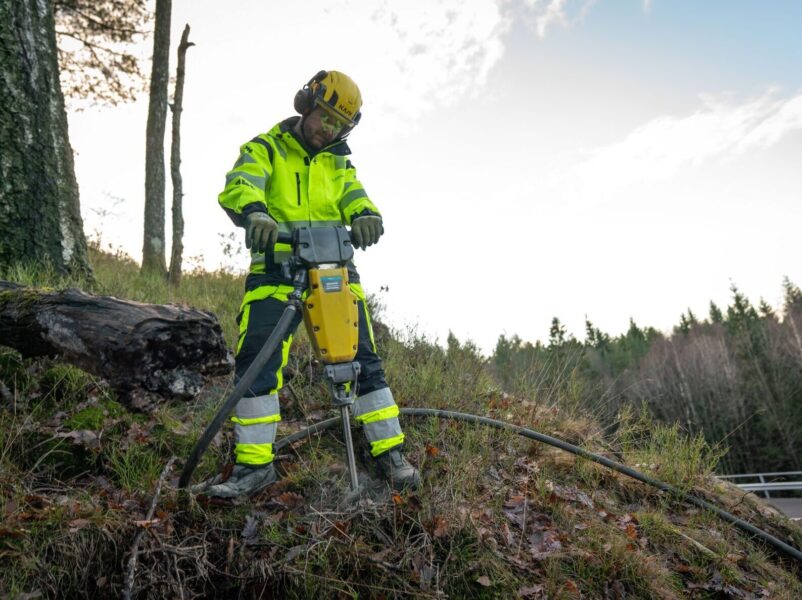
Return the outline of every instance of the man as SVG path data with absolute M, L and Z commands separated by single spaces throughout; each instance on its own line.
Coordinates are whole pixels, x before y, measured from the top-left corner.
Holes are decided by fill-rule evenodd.
M 275 243 L 279 231 L 290 232 L 299 227 L 350 225 L 355 245 L 363 249 L 377 243 L 383 232 L 382 217 L 357 178 L 345 139 L 360 120 L 362 100 L 358 86 L 346 75 L 337 71 L 319 71 L 296 95 L 294 105 L 300 117 L 290 117 L 242 146 L 240 156 L 226 178 L 226 185 L 218 200 L 235 224 L 246 228 L 246 245 L 251 251 L 251 269 L 246 281 L 246 291 L 238 318 L 240 332 L 236 350 L 236 377 L 244 374 L 278 322 L 292 288 L 280 266 L 291 254 L 289 245 Z M 209 496 L 234 497 L 253 494 L 276 481 L 272 449 L 280 414 L 278 396 L 292 338 L 301 318 L 298 314 L 286 337 L 236 408 L 234 417 L 236 463 L 229 480 L 212 479 L 202 492 Z M 357 397 L 353 409 L 355 419 L 361 424 L 381 473 L 397 489 L 418 487 L 420 480 L 418 472 L 400 453 L 404 438 L 398 419 L 399 410 L 386 383 L 381 359 L 377 356 L 363 289 L 353 265 L 349 264 L 350 287 L 359 301 L 359 342 L 355 360 L 361 364 Z

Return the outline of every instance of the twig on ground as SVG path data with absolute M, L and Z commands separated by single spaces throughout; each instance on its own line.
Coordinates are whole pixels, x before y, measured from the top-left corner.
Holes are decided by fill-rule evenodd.
M 140 526 L 135 535 L 132 545 L 125 578 L 125 583 L 122 595 L 123 599 L 130 600 L 133 589 L 138 552 L 138 547 L 146 528 Z M 146 522 L 152 520 L 157 506 L 162 487 L 168 476 L 177 457 L 171 457 L 163 469 L 156 486 L 149 510 L 145 518 Z

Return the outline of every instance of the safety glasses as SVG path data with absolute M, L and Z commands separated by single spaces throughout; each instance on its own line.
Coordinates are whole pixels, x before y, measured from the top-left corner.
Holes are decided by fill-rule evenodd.
M 338 118 L 323 112 L 320 118 L 321 127 L 328 133 L 335 134 L 342 130 L 346 126 L 345 122 Z
M 351 128 L 355 123 L 347 119 L 338 116 L 322 103 L 317 103 L 321 110 L 320 122 L 323 129 L 330 133 L 335 134 L 345 129 Z

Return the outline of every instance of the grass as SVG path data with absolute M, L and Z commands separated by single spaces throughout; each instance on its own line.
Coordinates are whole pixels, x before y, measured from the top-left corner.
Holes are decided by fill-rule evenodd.
M 281 481 L 251 500 L 234 503 L 185 498 L 175 490 L 176 472 L 168 478 L 152 523 L 141 524 L 168 458 L 185 457 L 227 393 L 229 380 L 212 381 L 193 403 L 166 403 L 150 414 L 129 414 L 101 382 L 75 368 L 53 360 L 27 361 L 11 350 L 0 348 L 0 375 L 13 400 L 3 406 L 0 451 L 0 597 L 116 597 L 121 593 L 126 562 L 136 527 L 146 527 L 137 568 L 136 597 L 429 598 L 711 598 L 734 592 L 776 598 L 802 598 L 800 575 L 773 552 L 704 511 L 691 508 L 597 464 L 501 431 L 434 419 L 403 419 L 408 456 L 421 470 L 425 483 L 416 493 L 391 494 L 377 482 L 359 432 L 355 432 L 368 492 L 356 505 L 346 502 L 348 483 L 338 431 L 283 450 L 277 460 Z M 403 406 L 434 407 L 485 415 L 530 427 L 613 457 L 668 483 L 700 494 L 758 526 L 802 546 L 800 527 L 768 513 L 762 502 L 710 477 L 723 450 L 684 434 L 676 425 L 657 423 L 644 411 L 624 411 L 613 432 L 602 430 L 592 415 L 579 413 L 571 368 L 556 383 L 532 371 L 508 393 L 475 347 L 451 338 L 443 348 L 416 331 L 392 332 L 378 324 L 375 334 L 397 402 Z M 142 278 L 132 260 L 94 250 L 91 254 L 96 278 L 91 291 L 149 302 L 180 302 L 217 313 L 232 346 L 243 281 L 227 273 L 189 273 L 177 290 L 156 279 Z M 299 332 L 288 369 L 280 436 L 330 415 L 328 399 L 306 336 Z M 227 428 L 204 456 L 195 480 L 217 473 L 231 455 L 231 432 Z M 34 269 L 18 267 L 4 274 L 25 284 L 58 287 L 77 284 Z

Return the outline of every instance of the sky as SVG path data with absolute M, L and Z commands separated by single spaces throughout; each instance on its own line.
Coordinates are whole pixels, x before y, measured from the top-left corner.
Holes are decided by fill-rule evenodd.
M 345 71 L 360 85 L 364 102 L 362 122 L 348 138 L 359 177 L 384 216 L 385 234 L 379 244 L 356 254 L 365 291 L 376 294 L 384 306 L 383 320 L 400 331 L 413 332 L 444 342 L 449 331 L 491 353 L 500 334 L 544 342 L 555 315 L 577 339 L 583 339 L 586 319 L 612 336 L 625 332 L 631 320 L 669 333 L 688 308 L 703 318 L 711 300 L 726 307 L 734 284 L 755 303 L 762 298 L 778 309 L 782 304 L 784 276 L 802 286 L 802 35 L 802 2 L 726 0 L 346 0 L 331 2 L 173 0 L 172 40 L 175 48 L 185 23 L 191 26 L 181 131 L 185 220 L 185 264 L 246 271 L 243 230 L 234 227 L 216 202 L 240 145 L 291 114 L 296 90 L 321 68 Z M 69 120 L 87 235 L 141 259 L 147 96 L 129 105 L 70 109 Z M 231 234 L 241 254 L 226 257 L 222 249 Z M 151 53 L 150 41 L 138 50 L 146 59 Z

